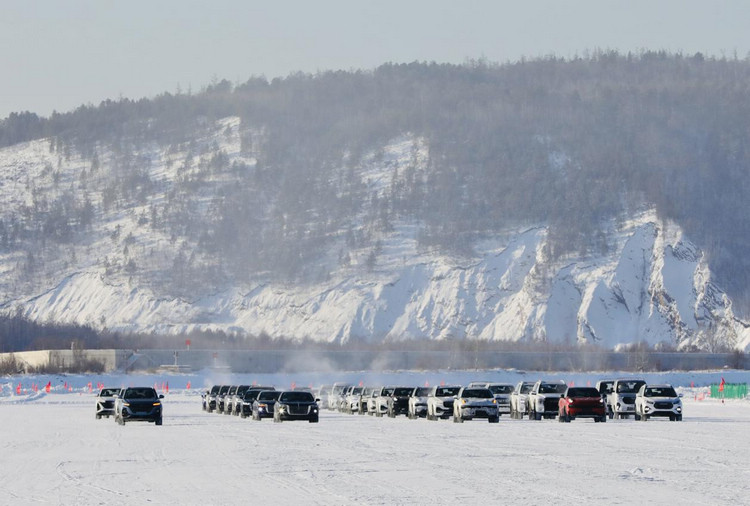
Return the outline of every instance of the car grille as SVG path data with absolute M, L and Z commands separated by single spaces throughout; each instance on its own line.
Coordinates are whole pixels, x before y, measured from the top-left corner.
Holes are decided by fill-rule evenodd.
M 289 413 L 292 415 L 304 415 L 308 414 L 309 410 L 309 406 L 307 405 L 296 405 L 293 404 L 289 405 Z
M 557 398 L 545 398 L 544 401 L 544 409 L 546 412 L 553 411 L 557 411 L 558 409 L 559 399 Z
M 623 404 L 626 404 L 633 405 L 635 401 L 635 398 L 633 397 L 622 397 L 621 400 Z
M 654 406 L 656 410 L 657 409 L 662 409 L 660 410 L 668 409 L 672 409 L 674 403 L 670 402 L 655 402 Z
M 452 409 L 454 404 L 454 400 L 445 400 L 444 402 L 443 400 L 444 407 L 447 409 Z

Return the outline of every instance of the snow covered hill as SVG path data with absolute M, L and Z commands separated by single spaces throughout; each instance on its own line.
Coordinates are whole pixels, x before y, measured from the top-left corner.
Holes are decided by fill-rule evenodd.
M 136 155 L 147 158 L 150 181 L 163 191 L 150 193 L 145 202 L 135 199 L 126 211 L 108 210 L 106 191 L 90 191 L 86 194 L 99 214 L 84 237 L 47 253 L 0 249 L 0 306 L 4 312 L 20 312 L 37 321 L 72 322 L 123 331 L 179 333 L 201 328 L 241 334 L 310 338 L 321 341 L 435 339 L 451 337 L 508 341 L 595 342 L 609 349 L 643 340 L 651 345 L 714 351 L 725 345 L 740 349 L 750 349 L 750 328 L 734 316 L 730 299 L 712 281 L 703 253 L 674 224 L 663 222 L 650 209 L 639 212 L 607 235 L 608 250 L 599 257 L 569 257 L 553 261 L 547 257 L 547 229 L 544 224 L 528 225 L 472 245 L 472 254 L 456 258 L 418 248 L 416 223 L 394 222 L 390 233 L 380 239 L 377 262 L 367 264 L 367 249 L 355 253 L 347 263 L 334 261 L 340 249 L 336 244 L 318 261 L 328 274 L 304 283 L 289 284 L 258 273 L 250 282 L 206 286 L 176 295 L 170 278 L 182 240 L 141 225 L 154 201 L 162 199 L 186 169 L 175 162 L 186 154 L 157 149 Z M 91 179 L 111 177 L 114 168 L 96 175 L 87 161 L 74 154 L 65 159 L 53 153 L 48 139 L 0 149 L 0 201 L 6 231 L 14 215 L 39 204 L 40 195 L 80 192 L 84 173 L 90 188 L 96 186 Z M 407 166 L 424 171 L 425 146 L 420 139 L 400 138 L 388 145 L 380 155 L 368 158 L 357 168 L 371 192 L 384 191 L 394 172 L 403 172 Z M 257 162 L 240 151 L 239 119 L 230 117 L 216 124 L 216 135 L 202 141 L 219 146 L 230 162 L 240 161 L 251 167 Z M 106 168 L 115 164 L 115 155 L 101 153 L 101 165 Z M 29 275 L 31 264 L 44 264 Z

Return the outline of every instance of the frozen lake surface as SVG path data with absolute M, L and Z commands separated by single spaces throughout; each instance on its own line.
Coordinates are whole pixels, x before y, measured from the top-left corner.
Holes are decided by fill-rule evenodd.
M 572 504 L 746 504 L 750 495 L 750 401 L 696 400 L 692 390 L 684 390 L 684 422 L 613 420 L 601 425 L 585 419 L 562 425 L 553 419 L 536 422 L 502 417 L 499 424 L 476 421 L 460 424 L 438 421 L 379 418 L 322 411 L 320 423 L 256 421 L 202 412 L 199 391 L 173 388 L 164 398 L 164 426 L 142 423 L 119 426 L 111 419 L 94 419 L 94 396 L 85 391 L 8 395 L 10 379 L 0 399 L 3 425 L 0 431 L 0 504 L 158 504 L 191 505 L 264 503 L 329 505 L 346 504 Z M 140 378 L 128 375 L 127 382 L 134 385 Z M 153 384 L 153 377 L 143 377 L 141 384 Z

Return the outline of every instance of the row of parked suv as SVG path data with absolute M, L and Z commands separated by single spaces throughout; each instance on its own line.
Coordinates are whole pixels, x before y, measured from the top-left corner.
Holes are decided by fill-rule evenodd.
M 424 418 L 431 420 L 452 418 L 456 422 L 461 423 L 466 420 L 477 419 L 486 419 L 491 423 L 496 423 L 502 414 L 510 414 L 510 394 L 513 389 L 512 385 L 481 382 L 474 382 L 467 386 L 451 386 L 415 387 L 393 386 L 367 387 L 342 384 L 324 385 L 319 391 L 319 395 L 328 409 L 352 414 L 356 413 L 379 417 L 404 415 L 411 419 Z
M 536 420 L 557 418 L 562 422 L 568 422 L 577 418 L 592 418 L 596 422 L 606 422 L 608 418 L 627 418 L 632 414 L 636 420 L 647 420 L 653 417 L 666 417 L 674 421 L 682 420 L 682 400 L 671 385 L 647 385 L 643 379 L 600 380 L 595 387 L 569 387 L 563 380 L 528 382 L 520 382 L 516 385 L 500 383 L 474 382 L 466 386 L 402 387 L 366 387 L 343 384 L 323 385 L 318 394 L 327 408 L 351 414 L 372 415 L 377 417 L 405 415 L 412 419 L 422 417 L 432 420 L 451 418 L 457 422 L 475 418 L 485 418 L 492 423 L 497 422 L 501 415 L 508 414 L 511 418 Z
M 312 423 L 317 423 L 319 419 L 318 399 L 308 389 L 278 390 L 271 386 L 235 385 L 214 385 L 212 388 L 202 393 L 202 409 L 210 413 L 215 412 L 220 414 L 235 415 L 245 418 L 249 417 L 259 421 L 265 418 L 273 418 L 274 422 L 281 422 L 287 420 L 306 420 Z

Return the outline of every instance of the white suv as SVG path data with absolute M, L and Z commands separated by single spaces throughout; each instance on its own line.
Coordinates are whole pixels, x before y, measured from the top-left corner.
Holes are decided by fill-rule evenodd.
M 459 386 L 434 386 L 431 390 L 427 398 L 427 413 L 426 418 L 429 420 L 436 420 L 439 418 L 448 419 L 453 413 L 454 398 L 462 388 Z
M 672 421 L 682 421 L 682 402 L 679 396 L 671 385 L 666 384 L 662 385 L 644 385 L 639 390 L 635 398 L 635 416 L 636 420 L 646 421 L 652 417 L 668 417 Z
M 614 419 L 625 418 L 635 414 L 635 401 L 636 395 L 642 386 L 646 384 L 645 380 L 641 379 L 616 379 L 613 385 L 612 390 L 607 399 L 608 410 Z
M 524 415 L 528 413 L 528 395 L 531 391 L 534 385 L 534 382 L 519 382 L 515 388 L 511 395 L 511 418 L 518 419 L 522 419 Z
M 456 423 L 462 423 L 466 420 L 471 420 L 477 418 L 486 418 L 489 423 L 497 423 L 499 419 L 497 402 L 492 393 L 488 388 L 471 387 L 465 387 L 460 389 L 453 406 L 453 421 Z

